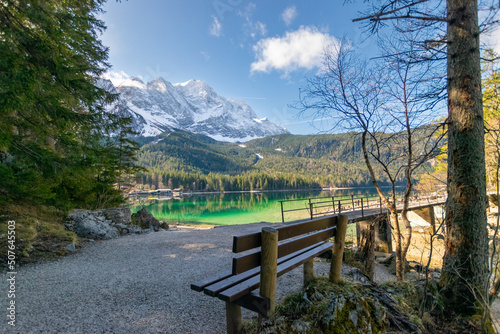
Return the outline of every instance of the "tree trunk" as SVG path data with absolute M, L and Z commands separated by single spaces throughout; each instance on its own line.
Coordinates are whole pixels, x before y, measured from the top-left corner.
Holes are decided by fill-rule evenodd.
M 395 233 L 396 247 L 395 251 L 396 253 L 396 275 L 399 280 L 404 280 L 404 272 L 405 266 L 406 254 L 407 253 L 403 254 L 403 248 L 402 237 L 398 219 L 397 211 L 397 207 L 395 197 L 395 181 L 391 180 L 393 190 L 392 192 L 393 202 L 391 203 L 383 193 L 378 183 L 374 172 L 368 156 L 366 139 L 367 131 L 362 132 L 362 148 L 365 161 L 368 170 L 372 180 L 372 182 L 381 200 L 384 204 L 390 213 L 390 218 L 391 224 L 394 229 Z M 411 229 L 410 231 L 410 238 L 411 236 Z
M 359 238 L 357 256 L 364 266 L 365 274 L 373 281 L 374 277 L 375 261 L 375 222 L 371 221 L 363 221 L 359 223 Z
M 446 252 L 444 257 L 442 282 L 450 310 L 463 314 L 471 314 L 482 311 L 479 301 L 484 297 L 488 270 L 487 263 L 488 251 L 486 205 L 487 207 L 484 147 L 484 129 L 482 103 L 478 16 L 477 1 L 463 0 L 447 0 L 448 24 L 447 36 L 448 40 L 448 105 L 449 109 L 448 152 L 448 200 L 446 210 L 446 225 L 447 229 Z
M 395 231 L 395 236 L 396 246 L 395 250 L 396 260 L 396 275 L 398 280 L 404 280 L 406 256 L 403 253 L 403 238 L 400 227 L 397 212 L 390 212 L 390 218 L 391 224 Z

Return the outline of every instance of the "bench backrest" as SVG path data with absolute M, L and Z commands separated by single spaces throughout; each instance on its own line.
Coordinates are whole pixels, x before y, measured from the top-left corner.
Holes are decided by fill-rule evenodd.
M 293 238 L 295 239 L 282 242 L 278 245 L 278 259 L 315 244 L 326 241 L 335 235 L 338 216 L 332 216 L 304 222 L 287 225 L 276 228 L 278 232 L 278 240 L 281 241 Z M 243 255 L 240 255 L 233 258 L 233 263 L 232 270 L 234 275 L 241 273 L 254 268 L 260 266 L 261 256 L 261 251 L 258 249 Z M 261 232 L 254 233 L 241 236 L 235 236 L 233 239 L 233 252 L 238 253 L 261 247 Z

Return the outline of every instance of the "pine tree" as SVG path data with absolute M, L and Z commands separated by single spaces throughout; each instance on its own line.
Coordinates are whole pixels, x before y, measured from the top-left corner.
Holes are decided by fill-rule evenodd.
M 101 86 L 99 76 L 110 67 L 107 63 L 108 50 L 97 37 L 106 27 L 97 17 L 105 0 L 64 1 L 60 0 L 35 0 L 31 1 L 5 0 L 0 6 L 0 180 L 0 201 L 21 200 L 68 207 L 94 205 L 96 187 L 100 185 L 105 194 L 112 191 L 118 170 L 111 170 L 127 160 L 126 165 L 132 165 L 131 154 L 134 149 L 125 137 L 121 136 L 118 144 L 123 154 L 116 155 L 116 148 L 111 143 L 115 140 L 107 136 L 112 128 L 118 133 L 120 121 L 116 119 L 109 124 L 105 121 L 115 116 L 107 115 L 103 107 L 107 103 L 112 102 L 116 97 Z M 102 182 L 104 174 L 108 181 Z

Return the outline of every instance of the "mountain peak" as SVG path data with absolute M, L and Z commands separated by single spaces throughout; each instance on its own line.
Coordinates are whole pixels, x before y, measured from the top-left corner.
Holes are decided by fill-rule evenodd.
M 132 117 L 135 130 L 145 136 L 157 136 L 165 129 L 174 128 L 190 132 L 203 134 L 220 141 L 241 142 L 272 135 L 289 132 L 264 118 L 259 118 L 252 109 L 244 101 L 231 99 L 220 96 L 206 82 L 198 80 L 190 80 L 183 83 L 172 84 L 160 77 L 145 84 L 139 78 L 125 77 L 118 86 L 113 82 L 116 89 L 120 94 L 119 100 L 109 107 L 111 112 L 124 114 Z
M 163 78 L 161 77 L 159 77 L 154 80 L 149 82 L 148 81 L 147 88 L 150 89 L 156 90 L 160 92 L 165 92 L 171 88 L 172 86 L 172 84 Z
M 146 87 L 145 83 L 139 78 L 137 77 L 128 77 L 119 84 L 119 87 L 133 87 L 141 89 L 145 89 Z

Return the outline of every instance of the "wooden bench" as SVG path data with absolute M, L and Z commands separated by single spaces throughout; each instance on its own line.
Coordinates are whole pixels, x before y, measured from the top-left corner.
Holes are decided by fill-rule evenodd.
M 345 234 L 347 227 L 347 216 L 339 215 L 274 228 L 264 227 L 261 232 L 233 237 L 233 253 L 247 252 L 232 258 L 232 269 L 222 272 L 214 277 L 208 278 L 191 285 L 192 290 L 205 292 L 208 296 L 217 297 L 226 302 L 226 310 L 227 332 L 232 334 L 241 332 L 241 306 L 257 313 L 262 317 L 273 317 L 276 300 L 276 281 L 278 277 L 304 263 L 304 285 L 313 277 L 313 259 L 325 253 L 333 248 L 332 264 L 330 270 L 330 281 L 337 282 L 340 278 Z M 334 244 L 328 242 L 331 237 L 335 237 Z M 260 286 L 260 293 L 251 292 Z

